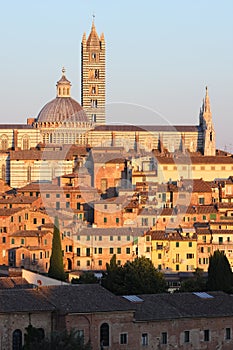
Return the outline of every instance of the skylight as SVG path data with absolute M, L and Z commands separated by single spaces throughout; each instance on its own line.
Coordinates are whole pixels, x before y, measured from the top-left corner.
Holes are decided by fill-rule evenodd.
M 199 297 L 205 299 L 213 298 L 213 296 L 205 292 L 194 292 L 192 293 Z

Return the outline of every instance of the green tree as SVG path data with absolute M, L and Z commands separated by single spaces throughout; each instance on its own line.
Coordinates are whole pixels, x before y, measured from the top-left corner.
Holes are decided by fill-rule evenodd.
M 49 277 L 63 281 L 65 281 L 66 278 L 64 270 L 62 252 L 61 242 L 59 226 L 59 222 L 57 217 L 55 217 L 54 224 L 54 228 L 52 246 L 52 251 L 50 259 L 50 264 L 48 274 Z
M 162 273 L 156 270 L 154 266 L 150 260 L 144 257 L 137 257 L 133 262 L 128 262 L 123 266 L 117 266 L 116 261 L 116 257 L 115 255 L 111 258 L 110 264 L 106 264 L 106 273 L 102 280 L 102 285 L 107 289 L 118 295 L 135 294 L 149 294 L 165 292 L 167 290 L 165 281 L 164 277 Z
M 53 332 L 49 338 L 41 337 L 41 333 L 40 329 L 36 328 L 31 325 L 29 325 L 26 329 L 27 332 L 25 336 L 25 345 L 23 346 L 23 350 L 81 350 L 91 350 L 92 348 L 90 342 L 85 344 L 83 336 L 80 336 L 77 331 L 72 329 L 69 333 L 65 330 L 62 332 Z
M 195 272 L 193 273 L 193 277 L 189 278 L 188 279 L 181 282 L 181 286 L 178 292 L 197 292 L 206 291 L 206 280 L 203 276 L 203 270 L 199 268 L 196 268 Z
M 208 272 L 207 289 L 210 291 L 223 291 L 229 293 L 231 293 L 233 289 L 232 287 L 233 285 L 233 276 L 231 268 L 228 260 L 225 254 L 225 252 L 217 250 L 214 254 L 210 256 L 209 263 Z
M 71 283 L 74 284 L 93 284 L 98 283 L 98 279 L 93 272 L 89 271 L 82 273 L 79 278 L 72 278 Z

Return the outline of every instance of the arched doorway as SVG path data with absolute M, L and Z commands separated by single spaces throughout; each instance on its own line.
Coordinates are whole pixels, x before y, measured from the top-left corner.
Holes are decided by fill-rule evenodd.
M 20 329 L 16 329 L 13 333 L 12 338 L 12 350 L 22 350 L 22 331 Z
M 101 346 L 109 346 L 109 325 L 107 323 L 103 323 L 100 328 L 100 342 Z
M 70 258 L 67 258 L 67 268 L 68 270 L 72 270 L 72 262 Z

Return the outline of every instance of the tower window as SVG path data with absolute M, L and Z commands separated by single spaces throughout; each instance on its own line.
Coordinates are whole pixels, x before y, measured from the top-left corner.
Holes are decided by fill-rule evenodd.
M 91 100 L 91 107 L 93 108 L 97 108 L 97 100 L 95 99 L 96 100 Z
M 95 69 L 95 74 L 94 75 L 95 79 L 99 79 L 99 70 L 97 69 Z
M 95 122 L 96 122 L 96 114 L 92 114 L 92 121 Z
M 210 141 L 213 141 L 213 135 L 211 131 L 210 134 Z

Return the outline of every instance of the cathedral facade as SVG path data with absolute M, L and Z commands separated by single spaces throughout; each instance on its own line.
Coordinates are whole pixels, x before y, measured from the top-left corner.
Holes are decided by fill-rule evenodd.
M 93 21 L 90 36 L 83 35 L 81 46 L 81 105 L 71 97 L 71 83 L 66 77 L 64 68 L 62 71 L 62 75 L 56 86 L 56 97 L 42 108 L 37 117 L 28 119 L 26 125 L 0 125 L 0 177 L 13 187 L 21 186 L 32 181 L 41 180 L 51 180 L 54 176 L 73 171 L 80 155 L 78 151 L 68 157 L 64 152 L 64 145 L 73 145 L 90 148 L 97 147 L 122 147 L 128 152 L 132 151 L 137 153 L 141 150 L 148 152 L 154 150 L 158 151 L 161 155 L 167 152 L 171 154 L 188 152 L 195 153 L 205 156 L 216 156 L 215 133 L 212 117 L 207 87 L 200 113 L 198 125 L 179 125 L 175 126 L 147 125 L 105 125 L 105 118 L 105 41 L 103 33 L 99 38 Z M 47 175 L 41 177 L 40 164 L 46 160 L 47 164 L 56 163 L 58 158 L 60 163 L 60 169 L 57 173 L 53 170 L 49 171 Z M 17 173 L 21 175 L 21 179 L 19 182 Z M 68 160 L 71 162 L 68 167 Z

